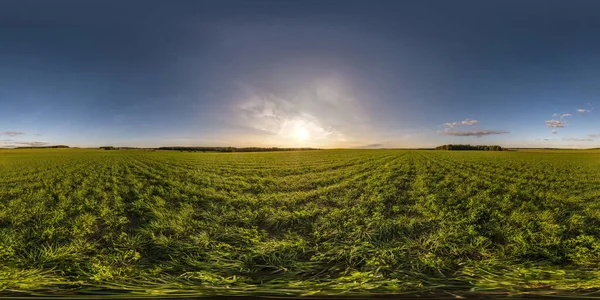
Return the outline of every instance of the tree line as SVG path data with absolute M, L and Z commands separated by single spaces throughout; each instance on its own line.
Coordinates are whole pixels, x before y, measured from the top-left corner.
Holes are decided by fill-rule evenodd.
M 469 150 L 490 151 L 504 151 L 507 150 L 497 145 L 475 145 L 477 146 L 470 145 L 466 145 L 460 144 L 456 145 L 452 144 L 447 144 L 449 145 L 444 145 L 436 147 L 435 149 L 438 150 Z
M 56 148 L 70 148 L 69 146 L 63 145 L 53 145 L 51 146 L 24 146 L 13 148 L 16 149 L 39 149 Z
M 244 147 L 240 148 L 236 147 L 160 147 L 156 150 L 173 150 L 177 151 L 198 152 L 257 152 L 280 151 L 285 151 L 308 150 L 319 150 L 315 148 L 289 148 L 267 147 Z

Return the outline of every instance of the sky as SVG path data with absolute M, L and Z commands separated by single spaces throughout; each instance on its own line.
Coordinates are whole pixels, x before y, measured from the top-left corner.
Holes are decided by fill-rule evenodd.
M 507 0 L 471 1 L 455 0 L 351 1 L 316 0 L 238 1 L 223 0 L 129 1 L 1 0 L 0 11 L 0 147 L 65 144 L 78 147 L 119 146 L 153 147 L 162 146 L 231 146 L 353 148 L 428 147 L 445 144 L 492 144 L 507 147 L 554 147 L 585 148 L 600 147 L 600 1 Z

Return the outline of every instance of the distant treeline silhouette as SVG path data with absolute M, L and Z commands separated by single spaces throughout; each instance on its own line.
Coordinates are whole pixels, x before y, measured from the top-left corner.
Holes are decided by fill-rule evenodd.
M 319 150 L 316 148 L 293 148 L 263 147 L 245 147 L 241 148 L 233 147 L 160 147 L 156 150 L 173 150 L 177 151 L 198 152 L 257 152 L 280 151 L 286 151 L 309 150 Z
M 102 146 L 98 148 L 100 149 L 109 150 L 135 150 L 140 149 L 147 150 L 147 148 L 128 147 L 122 147 L 106 146 Z
M 447 144 L 449 145 L 444 145 L 436 147 L 435 149 L 438 150 L 470 150 L 491 151 L 504 151 L 507 150 L 497 145 L 476 145 L 478 146 L 469 145 L 457 144 L 459 145 Z
M 63 145 L 55 145 L 51 146 L 25 146 L 13 148 L 16 149 L 34 149 L 51 148 L 70 148 L 69 146 Z

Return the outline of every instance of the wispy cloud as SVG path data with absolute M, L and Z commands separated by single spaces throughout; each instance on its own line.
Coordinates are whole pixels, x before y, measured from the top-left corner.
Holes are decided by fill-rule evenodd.
M 553 134 L 557 134 L 558 133 L 557 130 L 552 130 L 551 133 Z
M 594 140 L 591 138 L 578 138 L 572 137 L 570 138 L 563 138 L 564 141 L 583 142 L 592 141 Z
M 508 131 L 492 130 L 488 130 L 466 131 L 461 131 L 445 130 L 443 131 L 438 131 L 439 134 L 454 136 L 475 136 L 479 138 L 484 136 L 491 135 L 507 134 L 510 132 Z
M 18 135 L 22 135 L 26 134 L 24 132 L 14 131 L 7 131 L 3 132 L 0 132 L 0 135 L 7 135 L 13 137 Z
M 591 112 L 591 109 L 587 109 L 579 108 L 577 110 L 578 113 L 587 113 Z
M 557 128 L 563 128 L 567 126 L 568 124 L 562 120 L 551 119 L 553 120 L 548 120 L 545 122 L 546 126 L 546 127 Z
M 600 133 L 598 134 L 589 134 L 588 136 L 591 138 L 600 138 Z

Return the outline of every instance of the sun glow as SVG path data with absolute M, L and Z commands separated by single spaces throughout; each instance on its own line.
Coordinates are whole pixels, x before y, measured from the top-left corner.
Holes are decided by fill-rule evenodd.
M 309 133 L 307 129 L 303 127 L 298 127 L 294 132 L 294 136 L 296 140 L 302 141 L 306 141 L 309 137 Z

